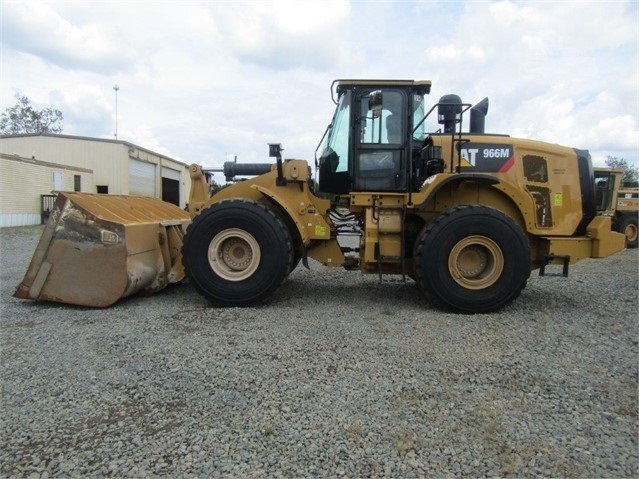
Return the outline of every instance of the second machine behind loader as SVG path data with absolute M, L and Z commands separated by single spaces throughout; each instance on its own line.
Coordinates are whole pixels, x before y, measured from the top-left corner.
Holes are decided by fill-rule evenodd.
M 282 160 L 280 144 L 270 144 L 270 156 L 277 158 L 273 166 L 225 164 L 226 176 L 258 175 L 230 186 L 209 198 L 205 177 L 199 166 L 191 166 L 192 186 L 189 208 L 194 218 L 185 235 L 182 253 L 186 273 L 197 290 L 215 305 L 246 306 L 262 300 L 280 286 L 294 267 L 309 256 L 327 266 L 337 266 L 380 275 L 399 274 L 413 278 L 421 290 L 439 305 L 457 312 L 476 313 L 492 311 L 509 304 L 523 290 L 533 268 L 545 275 L 547 266 L 557 263 L 566 276 L 569 265 L 584 258 L 604 257 L 624 249 L 624 236 L 612 230 L 611 217 L 601 213 L 615 208 L 616 191 L 611 191 L 609 204 L 596 204 L 593 166 L 588 151 L 484 132 L 484 120 L 488 107 L 487 99 L 472 107 L 455 95 L 447 95 L 426 112 L 424 98 L 431 88 L 430 81 L 338 80 L 334 84 L 336 112 L 316 152 L 317 184 L 311 180 L 306 160 Z M 353 220 L 361 234 L 358 249 L 340 245 L 340 223 Z M 439 131 L 426 133 L 425 120 L 436 110 Z M 470 110 L 470 131 L 463 132 L 463 114 Z
M 614 215 L 613 226 L 616 231 L 623 233 L 626 237 L 626 246 L 629 248 L 637 248 L 639 244 L 639 187 L 635 186 L 622 185 L 618 192 L 616 210 Z
M 447 95 L 426 112 L 424 97 L 430 92 L 430 81 L 390 80 L 337 80 L 331 88 L 337 108 L 316 152 L 317 181 L 313 180 L 306 160 L 282 160 L 280 144 L 270 144 L 270 156 L 277 160 L 272 165 L 226 163 L 224 168 L 227 178 L 253 176 L 229 186 L 210 197 L 205 171 L 191 164 L 190 225 L 178 210 L 129 220 L 107 209 L 107 199 L 68 197 L 51 216 L 56 220 L 47 227 L 17 297 L 104 306 L 137 291 L 152 292 L 183 278 L 184 271 L 197 291 L 217 306 L 246 306 L 259 302 L 274 292 L 300 262 L 306 264 L 309 257 L 323 264 L 375 274 L 409 276 L 434 303 L 460 313 L 484 313 L 502 308 L 519 296 L 533 270 L 558 269 L 567 276 L 569 265 L 585 258 L 602 258 L 624 249 L 626 236 L 612 230 L 619 181 L 606 181 L 608 192 L 598 191 L 588 151 L 484 132 L 484 118 L 489 107 L 487 98 L 473 107 L 454 95 Z M 120 270 L 110 272 L 123 285 L 102 299 L 98 290 L 85 298 L 64 267 L 100 258 L 117 247 Z M 344 227 L 359 234 L 358 247 L 343 244 Z M 149 207 L 142 199 L 128 199 L 125 208 L 135 211 Z M 426 119 L 436 114 L 438 131 L 426 132 Z M 469 129 L 464 130 L 464 114 L 470 110 Z M 55 284 L 55 278 L 63 278 L 64 284 Z

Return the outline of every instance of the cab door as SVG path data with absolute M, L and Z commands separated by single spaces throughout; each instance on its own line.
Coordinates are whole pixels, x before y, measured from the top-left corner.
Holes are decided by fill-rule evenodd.
M 407 183 L 407 162 L 406 142 L 408 125 L 407 110 L 407 97 L 403 90 L 389 88 L 385 89 L 362 89 L 356 93 L 353 106 L 352 170 L 354 191 L 406 191 Z

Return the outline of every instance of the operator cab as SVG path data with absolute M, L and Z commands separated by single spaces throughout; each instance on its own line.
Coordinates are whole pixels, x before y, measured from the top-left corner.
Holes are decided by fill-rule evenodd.
M 319 169 L 319 192 L 339 195 L 355 191 L 376 191 L 405 192 L 422 183 L 425 173 L 413 159 L 419 157 L 425 141 L 423 121 L 424 115 L 424 95 L 430 93 L 431 81 L 391 80 L 387 81 L 337 80 L 333 85 L 337 97 L 335 114 L 316 152 L 316 163 Z

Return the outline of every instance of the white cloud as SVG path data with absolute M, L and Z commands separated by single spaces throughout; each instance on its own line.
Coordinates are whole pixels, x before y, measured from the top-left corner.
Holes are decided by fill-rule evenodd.
M 7 2 L 2 5 L 3 42 L 25 53 L 45 58 L 61 67 L 79 68 L 104 72 L 109 69 L 123 69 L 134 53 L 128 44 L 117 45 L 94 23 L 78 26 L 63 18 L 48 4 L 37 2 Z
M 476 45 L 464 46 L 459 46 L 453 43 L 442 46 L 434 46 L 427 49 L 425 56 L 430 62 L 434 62 L 445 67 L 448 64 L 455 64 L 461 62 L 465 64 L 472 63 L 479 63 L 483 61 L 486 55 L 482 48 Z
M 637 3 L 631 2 L 355 2 L 335 0 L 314 2 L 277 1 L 269 2 L 2 2 L 2 66 L 0 92 L 2 108 L 10 105 L 17 88 L 37 104 L 57 108 L 65 113 L 65 133 L 112 138 L 114 130 L 114 84 L 119 84 L 119 137 L 189 161 L 218 165 L 229 155 L 238 155 L 240 161 L 266 161 L 266 142 L 283 142 L 286 156 L 310 159 L 333 111 L 329 88 L 334 78 L 401 78 L 430 79 L 434 81 L 430 102 L 447 93 L 458 93 L 467 103 L 490 97 L 490 111 L 486 121 L 488 130 L 590 149 L 596 156 L 605 152 L 639 163 L 638 120 Z
M 589 129 L 586 136 L 591 141 L 592 147 L 597 150 L 614 150 L 629 151 L 636 150 L 639 144 L 639 135 L 637 132 L 637 120 L 630 115 L 622 115 L 615 117 L 609 117 L 600 119 L 597 124 Z
M 71 89 L 56 90 L 51 92 L 50 97 L 50 104 L 55 105 L 64 105 L 64 108 L 56 107 L 63 111 L 64 119 L 64 133 L 82 135 L 88 128 L 92 128 L 100 132 L 99 136 L 103 136 L 101 130 L 104 124 L 114 117 L 112 104 L 105 96 L 105 92 L 99 85 L 93 84 L 80 84 Z M 87 105 L 92 105 L 88 109 Z
M 488 94 L 491 101 L 491 110 L 487 119 L 487 129 L 499 132 L 589 149 L 597 155 L 604 150 L 616 150 L 631 161 L 639 162 L 637 147 L 638 82 L 637 65 L 637 5 L 632 2 L 559 2 L 553 3 L 500 1 L 491 3 L 467 2 L 458 23 L 444 38 L 428 46 L 426 58 L 452 73 L 442 73 L 433 88 L 436 98 L 443 92 L 441 84 L 448 84 L 467 101 L 473 102 Z M 481 62 L 469 52 L 472 45 L 482 50 Z
M 215 15 L 222 20 L 219 24 L 222 37 L 227 40 L 227 46 L 243 60 L 268 68 L 279 69 L 290 69 L 302 67 L 328 68 L 336 61 L 340 62 L 344 60 L 340 52 L 344 52 L 345 46 L 339 42 L 341 27 L 348 28 L 344 23 L 350 13 L 350 4 L 343 0 L 326 0 L 302 2 L 290 1 L 266 2 L 259 1 L 238 3 L 232 12 L 225 9 L 215 9 Z
M 130 142 L 153 151 L 169 156 L 172 154 L 153 133 L 151 128 L 147 125 L 141 124 L 143 125 L 137 125 L 134 130 L 130 130 L 118 131 L 118 139 L 125 139 Z M 177 156 L 172 156 L 175 159 L 181 160 L 181 158 Z

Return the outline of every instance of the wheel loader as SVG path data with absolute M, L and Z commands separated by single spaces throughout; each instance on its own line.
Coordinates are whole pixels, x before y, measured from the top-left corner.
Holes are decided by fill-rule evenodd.
M 623 182 L 624 169 L 617 169 L 598 167 L 594 169 L 595 179 L 595 197 L 598 213 L 612 218 L 612 229 L 625 235 L 627 248 L 636 248 L 638 244 L 639 197 L 639 188 L 636 183 Z M 609 198 L 616 198 L 616 203 L 611 204 Z
M 638 225 L 639 221 L 639 187 L 635 186 L 623 185 L 619 189 L 617 203 L 613 221 L 613 226 L 615 230 L 625 235 L 626 239 L 626 246 L 629 248 L 637 248 L 639 243 Z
M 152 292 L 186 275 L 193 287 L 215 306 L 249 306 L 267 299 L 300 263 L 307 266 L 309 257 L 323 264 L 378 275 L 381 282 L 394 275 L 411 282 L 437 306 L 460 313 L 484 313 L 501 309 L 518 297 L 534 269 L 541 275 L 567 276 L 570 265 L 584 258 L 602 258 L 625 249 L 625 236 L 611 227 L 619 182 L 611 181 L 606 195 L 598 193 L 591 159 L 588 151 L 483 131 L 489 103 L 487 98 L 474 105 L 465 103 L 456 95 L 446 95 L 428 109 L 425 99 L 431 88 L 430 80 L 336 80 L 330 88 L 336 111 L 316 150 L 314 165 L 299 159 L 283 159 L 281 144 L 269 144 L 270 164 L 225 163 L 223 171 L 231 184 L 210 197 L 206 171 L 196 164 L 189 167 L 192 181 L 187 216 L 167 208 L 165 217 L 152 219 L 142 232 L 136 232 L 141 222 L 118 222 L 116 218 L 100 218 L 103 199 L 92 196 L 80 215 L 82 228 L 65 219 L 65 208 L 78 213 L 81 195 L 60 194 L 58 207 L 16 296 L 70 302 L 63 292 L 47 293 L 50 276 L 58 269 L 65 269 L 65 259 L 48 253 L 57 242 L 56 235 L 70 237 L 69 229 L 81 229 L 84 248 L 91 251 L 84 261 L 89 271 L 95 258 L 106 269 L 102 256 L 111 248 L 120 247 L 120 256 L 111 273 L 120 275 L 122 286 L 105 301 L 97 302 L 92 294 L 83 304 L 100 306 L 136 292 Z M 65 281 L 63 289 L 80 289 L 92 279 L 86 277 L 77 286 Z M 144 208 L 134 198 L 123 198 L 133 210 Z M 144 282 L 138 279 L 141 265 L 147 269 Z M 73 260 L 70 269 L 78 268 L 79 261 Z M 147 261 L 134 261 L 142 253 Z

